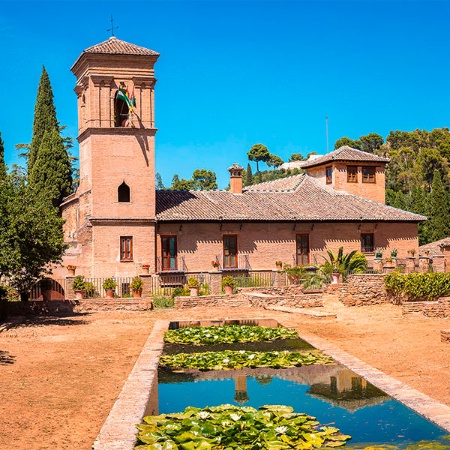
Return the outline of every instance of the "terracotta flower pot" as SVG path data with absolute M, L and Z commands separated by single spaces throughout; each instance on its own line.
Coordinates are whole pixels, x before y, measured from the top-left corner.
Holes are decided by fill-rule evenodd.
M 68 275 L 71 276 L 75 276 L 75 274 L 76 268 L 68 268 Z
M 138 290 L 133 290 L 133 297 L 136 298 L 141 298 L 142 296 L 142 289 Z
M 231 286 L 224 286 L 224 291 L 226 295 L 232 295 L 233 291 L 233 287 Z
M 113 289 L 106 289 L 106 298 L 111 299 L 115 298 L 114 297 L 115 290 Z
M 189 287 L 190 292 L 190 296 L 198 296 L 199 291 L 199 287 L 197 286 L 193 286 Z
M 82 300 L 84 297 L 85 292 L 82 290 L 75 290 L 75 296 L 76 300 Z

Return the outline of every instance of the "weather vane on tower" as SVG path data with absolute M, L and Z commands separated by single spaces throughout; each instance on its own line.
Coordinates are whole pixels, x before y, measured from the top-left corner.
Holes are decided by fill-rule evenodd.
M 119 26 L 114 27 L 114 20 L 112 14 L 111 16 L 111 20 L 110 18 L 111 24 L 111 28 L 106 30 L 107 31 L 111 31 L 111 36 L 114 37 L 114 30 L 119 28 Z

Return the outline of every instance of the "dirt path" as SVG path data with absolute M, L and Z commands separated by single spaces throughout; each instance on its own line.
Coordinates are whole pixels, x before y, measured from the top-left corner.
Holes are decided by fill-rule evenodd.
M 300 330 L 315 333 L 375 367 L 450 406 L 450 345 L 440 342 L 440 330 L 450 328 L 450 321 L 443 319 L 430 319 L 417 315 L 402 317 L 400 307 L 389 305 L 373 307 L 347 308 L 330 300 L 325 309 L 337 312 L 337 319 L 315 319 L 293 314 L 241 308 L 235 311 L 228 309 L 194 309 L 186 311 L 172 311 L 95 313 L 68 317 L 42 317 L 21 322 L 11 329 L 0 333 L 0 449 L 40 450 L 45 449 L 89 450 L 156 320 L 162 319 L 267 317 L 287 319 Z

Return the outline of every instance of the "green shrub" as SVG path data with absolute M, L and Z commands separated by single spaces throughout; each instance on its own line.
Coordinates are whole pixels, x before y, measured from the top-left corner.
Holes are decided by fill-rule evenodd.
M 96 290 L 95 285 L 91 282 L 86 282 L 84 283 L 85 297 L 88 298 L 97 298 L 99 297 L 99 293 Z
M 142 279 L 138 276 L 134 277 L 130 285 L 130 288 L 134 291 L 138 291 L 143 289 L 143 283 Z
M 299 284 L 300 280 L 305 276 L 306 272 L 305 268 L 295 265 L 296 266 L 292 266 L 289 264 L 284 264 L 283 268 L 283 272 L 286 273 L 287 276 L 289 280 L 292 284 Z
M 235 281 L 233 277 L 231 276 L 224 276 L 222 280 L 222 287 L 229 286 L 234 287 L 235 283 Z
M 153 304 L 155 308 L 166 308 L 173 307 L 174 305 L 174 299 L 169 297 L 161 296 L 156 296 L 158 297 L 153 297 Z M 178 289 L 180 288 L 175 288 Z
M 189 296 L 190 294 L 189 289 L 186 287 L 182 287 L 180 286 L 173 289 L 171 297 L 173 299 L 174 297 L 181 296 Z
M 82 275 L 78 275 L 74 277 L 72 284 L 72 288 L 74 291 L 78 291 L 85 290 L 86 282 L 85 284 L 84 276 Z
M 396 272 L 384 276 L 386 291 L 398 301 L 402 299 L 417 301 L 418 300 L 435 300 L 441 297 L 450 295 L 450 273 L 421 273 L 403 274 Z
M 192 277 L 188 279 L 188 286 L 191 287 L 197 287 L 199 286 L 199 282 L 198 279 Z
M 205 283 L 200 286 L 199 293 L 200 296 L 209 295 L 210 293 L 210 288 L 209 284 Z
M 115 289 L 117 287 L 117 283 L 111 278 L 108 278 L 104 280 L 103 285 L 103 289 L 107 290 L 111 289 Z

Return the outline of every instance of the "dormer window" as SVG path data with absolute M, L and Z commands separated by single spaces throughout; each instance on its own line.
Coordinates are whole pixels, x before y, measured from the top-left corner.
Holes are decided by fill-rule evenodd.
M 332 166 L 327 166 L 325 170 L 326 172 L 326 184 L 332 184 Z
M 375 175 L 375 167 L 363 167 L 362 170 L 362 182 L 365 183 L 374 183 L 376 182 Z
M 357 166 L 347 166 L 347 182 L 350 183 L 356 183 L 358 182 L 357 173 Z
M 118 202 L 130 202 L 130 189 L 128 185 L 124 182 L 118 187 Z

